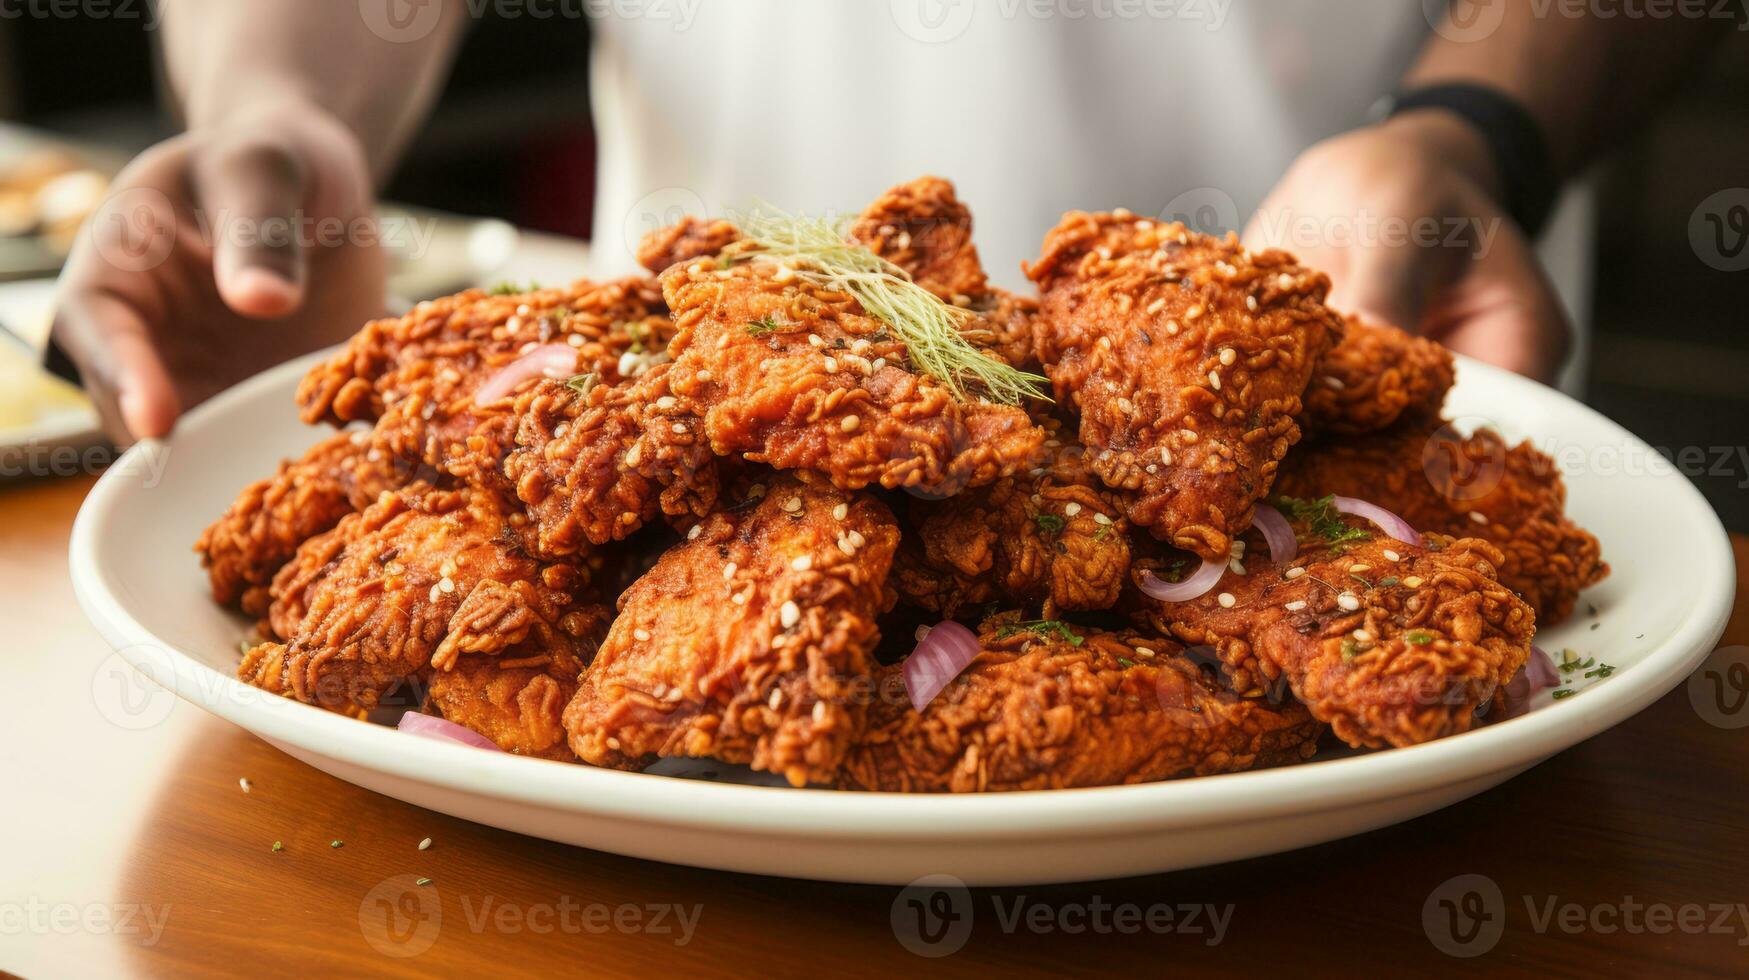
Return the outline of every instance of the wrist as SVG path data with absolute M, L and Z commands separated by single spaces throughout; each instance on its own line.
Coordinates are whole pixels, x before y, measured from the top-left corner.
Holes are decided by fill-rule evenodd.
M 1374 126 L 1380 135 L 1405 145 L 1410 152 L 1438 161 L 1467 178 L 1496 202 L 1502 202 L 1504 192 L 1500 173 L 1487 139 L 1470 121 L 1451 111 L 1430 107 L 1410 110 L 1383 120 Z

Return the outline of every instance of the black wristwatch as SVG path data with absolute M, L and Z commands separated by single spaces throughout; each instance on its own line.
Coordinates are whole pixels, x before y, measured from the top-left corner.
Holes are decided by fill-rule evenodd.
M 1545 228 L 1557 198 L 1560 186 L 1543 131 L 1523 105 L 1501 91 L 1479 84 L 1440 84 L 1401 91 L 1382 100 L 1374 109 L 1374 117 L 1380 121 L 1409 111 L 1432 108 L 1446 110 L 1466 120 L 1481 134 L 1489 147 L 1500 177 L 1504 209 L 1533 240 Z

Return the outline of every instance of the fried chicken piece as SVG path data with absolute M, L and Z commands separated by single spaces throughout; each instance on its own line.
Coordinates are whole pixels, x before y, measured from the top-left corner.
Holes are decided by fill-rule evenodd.
M 850 238 L 908 272 L 914 281 L 950 303 L 970 307 L 989 293 L 986 275 L 972 240 L 972 215 L 957 197 L 953 183 L 939 177 L 924 176 L 890 189 L 863 211 L 849 231 Z
M 637 380 L 586 389 L 547 380 L 519 397 L 513 415 L 518 421 L 516 447 L 503 462 L 503 471 L 534 522 L 533 548 L 544 557 L 587 554 L 592 547 L 625 538 L 661 514 L 687 525 L 715 508 L 719 487 L 718 466 L 696 418 L 671 411 L 679 403 L 668 394 L 665 375 L 673 365 L 658 365 Z
M 1340 320 L 1322 304 L 1330 282 L 1281 251 L 1247 252 L 1231 236 L 1221 240 L 1119 211 L 1101 214 L 1070 212 L 1046 237 L 1040 259 L 1026 270 L 1042 291 L 1034 345 L 1060 400 L 1080 409 L 1082 443 L 1097 452 L 1093 465 L 1103 481 L 1130 494 L 1129 519 L 1162 540 L 1211 560 L 1227 555 L 1231 537 L 1249 525 L 1253 505 L 1269 492 L 1278 462 L 1300 435 L 1295 420 L 1312 367 L 1340 334 Z
M 562 712 L 575 693 L 583 667 L 598 647 L 614 614 L 607 605 L 581 605 L 561 614 L 576 635 L 562 634 L 551 616 L 561 612 L 551 607 L 552 593 L 544 593 L 530 581 L 505 582 L 481 581 L 452 617 L 443 647 L 431 673 L 425 710 L 486 736 L 505 751 L 575 763 L 562 723 Z
M 235 605 L 251 616 L 265 615 L 269 601 L 268 588 L 275 575 L 305 541 L 336 526 L 345 516 L 366 507 L 383 493 L 398 488 L 410 479 L 410 472 L 370 442 L 364 433 L 342 433 L 329 437 L 308 450 L 301 459 L 283 461 L 275 475 L 246 487 L 221 518 L 205 530 L 194 547 L 208 575 L 214 600 L 222 605 Z
M 661 756 L 710 757 L 784 775 L 793 785 L 830 781 L 863 724 L 867 678 L 875 666 L 876 616 L 893 604 L 886 579 L 900 533 L 889 510 L 870 495 L 812 486 L 786 475 L 772 480 L 760 498 L 709 516 L 621 597 L 618 617 L 564 716 L 572 747 L 586 763 L 637 769 Z
M 581 281 L 569 287 L 505 295 L 474 290 L 420 304 L 404 317 L 370 322 L 339 352 L 312 370 L 300 384 L 297 397 L 305 422 L 375 421 L 378 441 L 394 453 L 471 483 L 493 482 L 518 424 L 510 411 L 515 395 L 539 378 L 591 375 L 600 383 L 616 384 L 660 361 L 672 329 L 653 279 L 632 278 L 602 283 Z M 530 369 L 519 384 L 482 404 L 479 395 L 495 379 L 523 373 L 510 367 L 532 353 L 541 356 L 541 370 Z M 560 344 L 573 348 L 575 357 L 567 360 Z
M 641 238 L 635 257 L 643 267 L 656 274 L 662 273 L 673 265 L 717 254 L 729 245 L 741 239 L 743 235 L 736 226 L 728 221 L 686 216 L 675 224 L 655 230 Z
M 885 668 L 878 674 L 868 729 L 845 760 L 839 784 L 847 788 L 903 792 L 972 792 L 1052 789 L 1137 783 L 1241 770 L 1310 758 L 1322 729 L 1300 705 L 1239 697 L 1224 687 L 1214 671 L 1197 666 L 1172 640 L 1131 632 L 1117 633 L 1064 628 L 1050 633 L 1027 632 L 998 620 L 986 624 L 979 639 L 984 652 L 921 711 L 913 710 L 903 685 L 901 664 Z
M 1080 444 L 1055 438 L 1046 442 L 1050 463 L 1023 475 L 1002 479 L 984 491 L 960 494 L 938 502 L 914 501 L 909 514 L 917 529 L 903 540 L 892 578 L 897 592 L 908 602 L 950 618 L 971 607 L 998 600 L 1009 606 L 1033 607 L 1042 603 L 1044 618 L 1054 619 L 1059 610 L 1101 610 L 1113 607 L 1127 578 L 1130 564 L 1129 527 L 1121 498 L 1093 475 Z
M 942 495 L 989 483 L 1035 465 L 1044 436 L 1020 408 L 958 399 L 938 380 L 910 369 L 907 346 L 848 295 L 814 284 L 778 262 L 751 261 L 721 269 L 708 262 L 671 268 L 663 277 L 664 292 L 679 329 L 669 349 L 675 360 L 663 381 L 674 403 L 658 402 L 656 415 L 669 418 L 690 439 L 692 419 L 703 420 L 702 430 L 714 452 L 784 469 L 819 473 L 844 490 L 872 484 Z M 659 438 L 663 425 L 649 426 Z
M 1465 438 L 1435 419 L 1411 420 L 1362 440 L 1320 440 L 1296 449 L 1283 464 L 1277 490 L 1292 497 L 1317 498 L 1330 494 L 1362 498 L 1394 512 L 1420 531 L 1480 537 L 1500 548 L 1499 580 L 1529 602 L 1543 625 L 1554 625 L 1570 616 L 1579 591 L 1603 580 L 1609 572 L 1596 538 L 1565 516 L 1565 489 L 1554 461 L 1527 442 L 1510 448 L 1498 433 L 1485 429 Z
M 1437 418 L 1445 397 L 1455 378 L 1452 354 L 1437 342 L 1389 326 L 1375 325 L 1349 315 L 1342 340 L 1319 361 L 1305 395 L 1302 422 L 1308 431 L 1341 434 L 1361 434 L 1383 430 L 1401 418 Z
M 1144 627 L 1169 633 L 1186 644 L 1212 647 L 1239 693 L 1255 697 L 1280 680 L 1348 745 L 1374 747 L 1413 745 L 1470 729 L 1477 708 L 1524 666 L 1536 627 L 1532 609 L 1495 579 L 1500 552 L 1486 541 L 1428 536 L 1424 547 L 1396 541 L 1325 506 L 1312 527 L 1298 521 L 1303 551 L 1284 567 L 1272 564 L 1263 549 L 1245 562 L 1248 574 L 1228 574 L 1204 596 L 1184 602 L 1160 602 L 1137 592 L 1132 600 Z M 1138 571 L 1156 564 L 1150 559 L 1137 561 Z
M 559 676 L 586 656 L 585 642 L 600 621 L 580 598 L 593 570 L 582 564 L 541 562 L 529 557 L 519 541 L 520 510 L 496 494 L 474 488 L 443 490 L 417 485 L 387 496 L 306 543 L 275 579 L 270 621 L 282 641 L 261 644 L 245 654 L 238 676 L 259 688 L 355 716 L 373 708 L 391 690 L 467 662 L 468 673 L 453 683 L 464 686 L 478 679 L 472 658 L 496 658 L 495 667 L 532 667 L 549 661 Z M 537 726 L 527 723 L 524 740 L 509 726 L 486 734 L 505 738 L 509 750 L 544 754 L 554 743 L 539 744 Z M 453 687 L 439 702 L 471 717 L 484 717 L 477 709 L 464 708 Z

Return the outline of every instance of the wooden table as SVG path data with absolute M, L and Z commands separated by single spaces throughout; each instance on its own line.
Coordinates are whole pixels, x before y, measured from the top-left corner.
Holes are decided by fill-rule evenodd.
M 809 968 L 857 974 L 926 969 L 973 976 L 1005 971 L 1156 973 L 1185 969 L 1230 974 L 1463 968 L 1434 944 L 1454 941 L 1440 899 L 1464 902 L 1456 875 L 1486 875 L 1502 894 L 1504 932 L 1479 963 L 1536 972 L 1741 973 L 1749 964 L 1749 727 L 1729 731 L 1701 719 L 1682 687 L 1630 721 L 1481 796 L 1418 820 L 1344 841 L 1225 866 L 1100 884 L 975 891 L 970 939 L 953 954 L 925 962 L 902 945 L 891 922 L 898 888 L 817 884 L 674 867 L 552 844 L 437 815 L 348 785 L 293 760 L 246 733 L 179 701 L 160 723 L 130 731 L 107 721 L 97 705 L 116 696 L 115 660 L 77 608 L 64 568 L 68 530 L 90 478 L 0 485 L 0 657 L 0 802 L 0 969 L 27 976 L 532 973 L 557 969 L 600 974 L 800 972 Z M 1174 932 L 1101 932 L 1157 905 L 1174 906 Z M 1724 644 L 1749 644 L 1749 603 L 1740 584 L 1738 607 Z M 1212 906 L 1224 923 L 1217 943 L 1207 911 L 1186 923 L 1176 906 Z M 1734 539 L 1740 583 L 1749 577 L 1749 539 Z M 1628 932 L 1624 925 L 1678 928 L 1685 922 L 1701 932 Z M 1576 914 L 1592 924 L 1563 930 Z

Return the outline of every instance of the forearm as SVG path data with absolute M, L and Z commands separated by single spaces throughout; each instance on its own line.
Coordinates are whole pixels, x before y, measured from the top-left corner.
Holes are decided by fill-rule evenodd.
M 436 23 L 420 38 L 402 41 L 388 40 L 375 33 L 360 11 L 362 6 L 396 0 L 330 2 L 324 0 L 177 0 L 165 5 L 163 35 L 168 79 L 190 129 L 206 128 L 289 103 L 314 103 L 335 116 L 357 136 L 378 181 L 384 178 L 434 100 L 465 26 L 465 4 L 440 4 Z M 418 15 L 419 5 L 405 5 Z
M 1709 45 L 1731 27 L 1734 19 L 1715 16 L 1716 3 L 1675 4 L 1663 19 L 1631 18 L 1619 11 L 1613 17 L 1600 17 L 1594 12 L 1568 12 L 1564 3 L 1537 4 L 1510 0 L 1453 0 L 1452 16 L 1486 36 L 1459 41 L 1465 30 L 1436 33 L 1404 80 L 1407 86 L 1466 81 L 1500 89 L 1524 105 L 1542 127 L 1556 171 L 1563 177 L 1574 175 L 1647 118 Z M 1484 31 L 1491 16 L 1504 16 L 1496 29 Z

